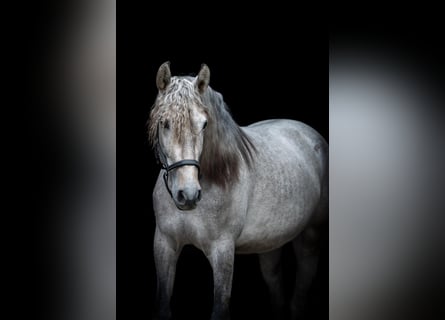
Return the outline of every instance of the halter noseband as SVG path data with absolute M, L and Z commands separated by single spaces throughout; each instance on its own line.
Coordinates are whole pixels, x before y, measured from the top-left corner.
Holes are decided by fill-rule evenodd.
M 180 167 L 188 165 L 192 165 L 197 167 L 198 169 L 198 177 L 200 173 L 200 165 L 198 161 L 196 160 L 190 159 L 186 159 L 178 161 L 170 165 L 167 165 L 166 157 L 161 148 L 159 144 L 158 143 L 157 150 L 158 161 L 161 163 L 162 170 L 163 168 L 165 171 L 163 175 L 164 182 L 167 190 L 172 198 L 173 198 L 173 196 L 171 190 L 168 185 L 168 176 L 169 172 Z
M 198 169 L 198 175 L 199 177 L 200 169 L 200 165 L 198 161 L 190 159 L 184 159 L 186 160 L 181 160 L 170 165 L 171 166 L 167 166 L 163 163 L 162 162 L 162 167 L 165 171 L 163 176 L 165 184 L 166 187 L 171 197 L 173 197 L 172 193 L 168 185 L 168 173 L 172 170 L 178 168 L 182 166 L 191 165 L 196 166 Z

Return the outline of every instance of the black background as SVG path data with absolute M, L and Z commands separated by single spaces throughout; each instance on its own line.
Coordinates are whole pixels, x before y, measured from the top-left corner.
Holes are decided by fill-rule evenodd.
M 250 21 L 245 21 L 246 13 L 235 12 L 223 19 L 197 13 L 186 18 L 174 16 L 168 9 L 151 10 L 141 7 L 129 7 L 118 4 L 117 53 L 117 291 L 117 319 L 148 319 L 153 311 L 156 282 L 152 247 L 155 224 L 151 195 L 159 169 L 147 140 L 146 122 L 156 95 L 155 76 L 161 62 L 170 61 L 173 75 L 196 75 L 202 63 L 207 63 L 211 72 L 210 86 L 222 93 L 235 121 L 240 125 L 247 125 L 256 121 L 274 118 L 286 118 L 302 121 L 317 129 L 328 141 L 328 37 L 325 29 L 298 19 L 289 12 L 250 14 Z M 204 255 L 194 247 L 185 247 L 179 260 L 172 302 L 173 314 L 179 319 L 208 319 L 212 306 L 212 271 Z M 256 255 L 236 256 L 231 305 L 233 318 L 266 319 L 270 317 L 267 290 L 261 277 Z M 328 319 L 328 255 L 327 236 L 324 240 L 320 266 L 308 306 L 308 314 L 310 319 Z M 293 284 L 294 261 L 290 247 L 285 247 L 284 263 L 288 288 Z

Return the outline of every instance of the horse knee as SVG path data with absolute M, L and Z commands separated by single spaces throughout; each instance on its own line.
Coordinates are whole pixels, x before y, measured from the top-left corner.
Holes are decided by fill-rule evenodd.
M 278 276 L 280 274 L 281 270 L 281 249 L 277 249 L 277 250 L 272 252 L 261 254 L 260 253 L 259 258 L 260 268 L 264 278 L 274 278 Z

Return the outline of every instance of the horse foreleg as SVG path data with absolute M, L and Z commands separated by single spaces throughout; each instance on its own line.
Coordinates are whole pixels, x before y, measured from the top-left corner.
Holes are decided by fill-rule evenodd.
M 177 261 L 180 251 L 180 247 L 176 246 L 173 240 L 164 234 L 158 229 L 156 228 L 154 242 L 154 254 L 157 277 L 157 292 L 156 297 L 157 307 L 155 319 L 171 319 L 170 299 L 173 291 L 173 289 Z
M 213 309 L 211 319 L 214 320 L 230 319 L 229 305 L 230 301 L 233 274 L 234 254 L 234 245 L 233 241 L 225 240 L 216 242 L 212 247 L 207 257 L 208 258 L 213 270 L 214 290 L 214 298 Z
M 292 242 L 294 250 L 296 254 L 297 266 L 296 283 L 293 296 L 291 302 L 291 319 L 300 319 L 304 313 L 304 308 L 306 304 L 307 296 L 313 280 L 317 272 L 319 256 L 320 234 L 320 230 L 314 227 L 310 227 L 304 231 Z
M 265 253 L 259 254 L 259 259 L 261 271 L 263 277 L 266 283 L 269 290 L 270 297 L 271 303 L 273 310 L 273 319 L 284 319 L 285 309 L 285 302 L 283 282 L 283 274 L 281 260 L 282 248 L 279 248 L 272 251 Z

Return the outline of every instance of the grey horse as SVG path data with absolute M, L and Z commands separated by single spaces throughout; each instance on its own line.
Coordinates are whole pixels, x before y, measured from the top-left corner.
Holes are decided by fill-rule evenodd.
M 171 319 L 170 299 L 173 291 L 177 260 L 184 245 L 190 244 L 201 250 L 208 259 L 213 271 L 214 297 L 211 319 L 230 319 L 229 307 L 235 254 L 259 254 L 261 272 L 268 287 L 275 318 L 282 319 L 286 305 L 283 289 L 282 273 L 279 269 L 282 246 L 291 241 L 295 252 L 298 269 L 294 291 L 288 312 L 292 318 L 298 317 L 317 268 L 321 230 L 328 217 L 328 145 L 322 136 L 309 126 L 301 122 L 281 119 L 261 121 L 245 127 L 238 126 L 231 116 L 221 94 L 209 87 L 210 71 L 206 65 L 202 65 L 197 77 L 172 77 L 169 61 L 160 66 L 156 79 L 158 93 L 148 121 L 148 135 L 162 168 L 153 191 L 153 203 L 156 220 L 154 244 L 154 255 L 157 278 L 157 306 L 156 319 Z

